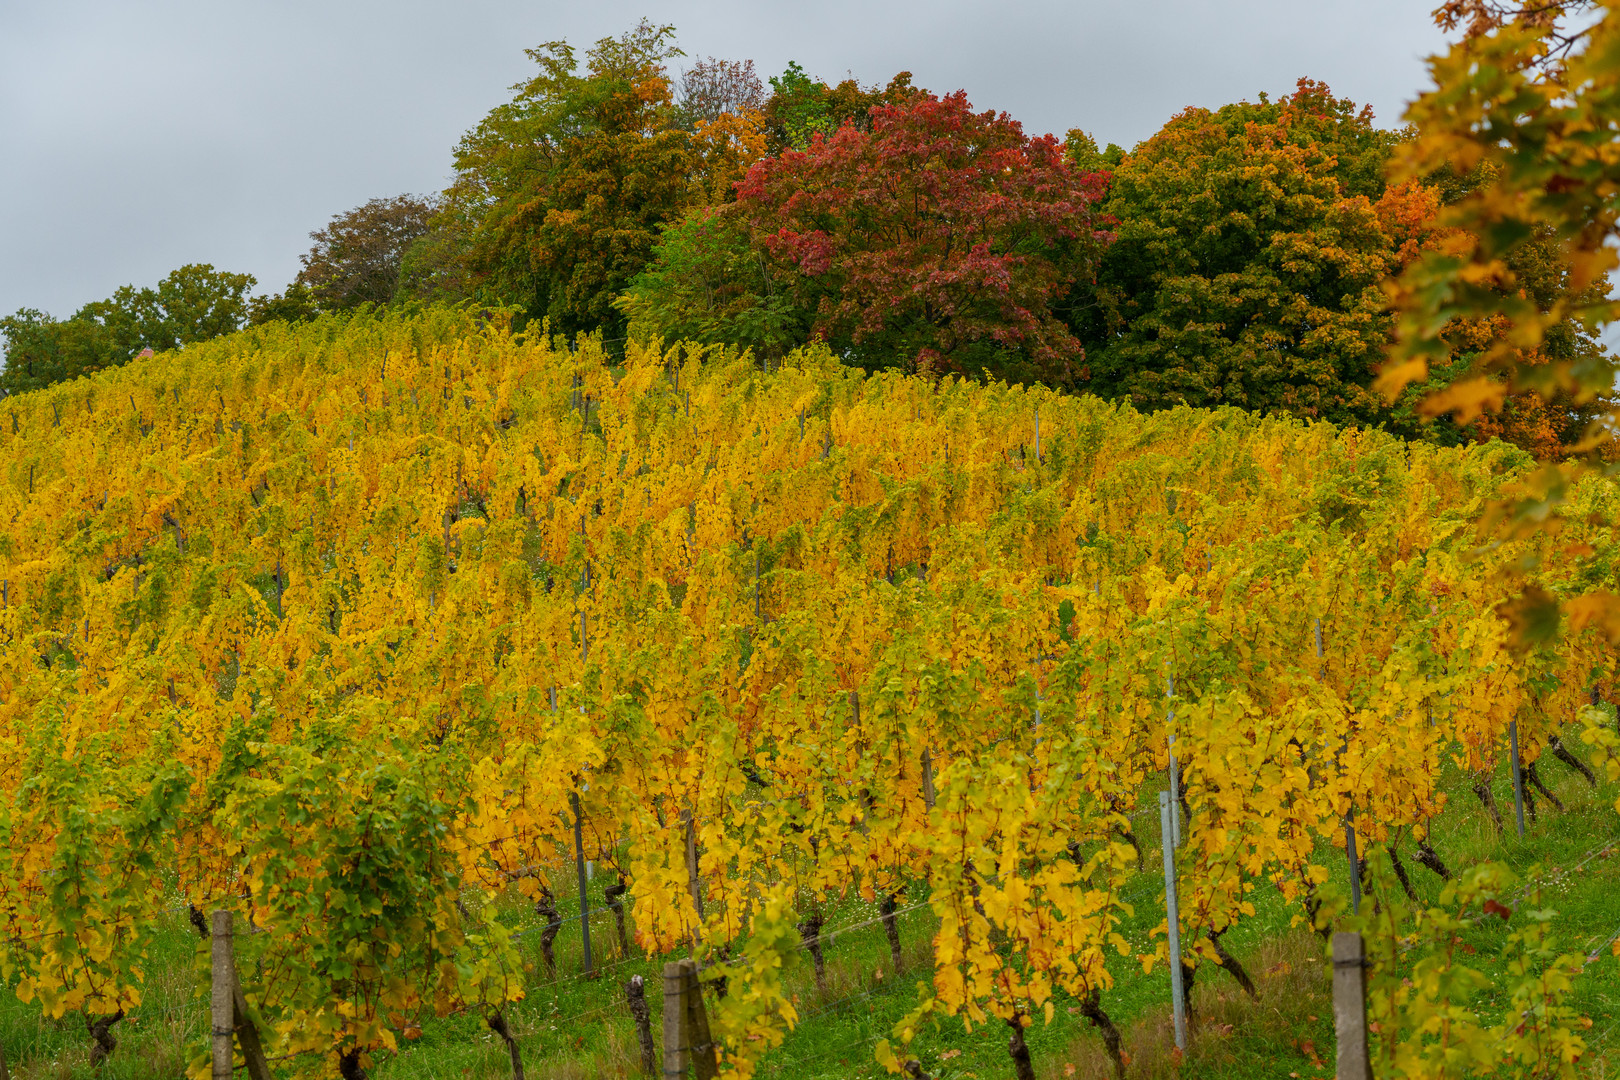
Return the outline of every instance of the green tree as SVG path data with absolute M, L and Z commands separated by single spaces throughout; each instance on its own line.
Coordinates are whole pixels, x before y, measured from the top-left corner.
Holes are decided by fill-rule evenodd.
M 1374 127 L 1372 115 L 1310 80 L 1301 80 L 1295 93 L 1277 101 L 1244 102 L 1214 111 L 1188 108 L 1125 158 L 1114 172 L 1108 211 L 1117 221 L 1117 239 L 1103 259 L 1095 305 L 1075 318 L 1090 357 L 1084 387 L 1106 397 L 1127 397 L 1141 407 L 1234 405 L 1345 422 L 1376 422 L 1388 417 L 1383 402 L 1369 390 L 1390 326 L 1379 282 L 1395 264 L 1395 252 L 1373 206 L 1384 192 L 1383 169 L 1397 135 Z
M 871 109 L 882 105 L 903 105 L 924 92 L 911 86 L 911 72 L 900 72 L 882 89 L 875 87 L 863 88 L 851 77 L 834 86 L 808 75 L 797 63 L 791 61 L 783 74 L 769 79 L 772 92 L 764 104 L 763 111 L 769 151 L 773 154 L 808 148 L 815 136 L 829 137 L 846 125 L 865 132 L 871 129 Z
M 549 316 L 555 330 L 621 329 L 624 318 L 611 302 L 648 261 L 662 226 L 678 220 L 690 201 L 688 174 L 692 164 L 687 133 L 678 127 L 664 62 L 681 54 L 672 44 L 674 28 L 643 23 L 619 38 L 602 38 L 586 55 L 585 74 L 577 74 L 574 50 L 561 40 L 527 52 L 541 70 L 464 137 L 455 152 L 456 175 L 439 218 L 447 230 L 460 230 L 473 296 L 521 304 L 533 317 Z
M 252 275 L 218 271 L 210 264 L 188 264 L 168 274 L 155 289 L 133 290 L 129 285 L 116 292 L 111 302 L 117 311 L 108 315 L 116 326 L 125 312 L 132 314 L 137 338 L 134 348 L 171 349 L 234 332 L 246 323 L 248 316 L 247 294 L 257 282 Z
M 648 266 L 632 280 L 615 304 L 629 319 L 628 333 L 632 338 L 737 345 L 774 357 L 809 338 L 811 314 L 796 304 L 790 287 L 752 236 L 748 220 L 735 204 L 697 207 L 661 235 Z
M 111 355 L 112 345 L 102 327 L 91 320 L 58 321 L 37 310 L 24 308 L 0 320 L 0 334 L 5 340 L 5 366 L 0 375 L 0 388 L 10 394 L 41 388 L 99 370 Z
M 71 319 L 60 321 L 28 308 L 0 320 L 0 333 L 5 339 L 5 369 L 0 374 L 0 388 L 12 393 L 40 388 L 127 362 L 144 349 L 169 350 L 238 330 L 250 319 L 247 294 L 256 281 L 251 275 L 218 271 L 209 264 L 188 264 L 167 275 L 155 288 L 120 287 L 111 298 L 85 304 Z
M 1071 166 L 1088 171 L 1110 171 L 1119 167 L 1124 158 L 1124 151 L 1116 144 L 1110 143 L 1103 149 L 1099 149 L 1094 137 L 1082 129 L 1074 128 L 1067 133 L 1063 144 L 1065 157 Z
M 320 314 L 310 287 L 295 279 L 282 293 L 261 295 L 250 298 L 248 308 L 248 322 L 254 326 L 276 321 L 291 323 L 306 321 Z

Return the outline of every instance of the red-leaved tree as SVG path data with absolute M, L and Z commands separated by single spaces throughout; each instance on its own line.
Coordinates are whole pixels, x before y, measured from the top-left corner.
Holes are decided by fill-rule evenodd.
M 872 108 L 870 132 L 847 125 L 828 138 L 816 137 L 807 148 L 757 162 L 738 186 L 738 208 L 784 287 L 811 317 L 813 332 L 850 358 L 870 367 L 903 362 L 914 367 L 1070 384 L 1082 364 L 1082 347 L 1055 311 L 1077 287 L 1088 287 L 1110 235 L 1098 207 L 1108 174 L 1073 169 L 1053 137 L 1030 138 L 1004 113 L 974 112 L 962 91 L 940 98 L 919 91 L 907 101 Z

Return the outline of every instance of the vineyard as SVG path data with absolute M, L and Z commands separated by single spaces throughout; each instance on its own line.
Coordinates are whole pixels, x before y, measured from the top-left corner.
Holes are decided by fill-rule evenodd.
M 1613 746 L 1614 646 L 1576 618 L 1527 649 L 1510 640 L 1517 572 L 1559 598 L 1614 582 L 1620 491 L 1595 475 L 1572 493 L 1562 527 L 1486 543 L 1476 524 L 1532 474 L 1530 455 L 1499 443 L 1450 449 L 1230 409 L 1152 412 L 1034 389 L 851 371 L 818 346 L 769 362 L 723 350 L 628 348 L 511 333 L 499 313 L 433 309 L 267 325 L 0 402 L 5 477 L 0 487 L 0 763 L 8 795 L 0 869 L 4 972 L 17 997 L 50 1018 L 82 1013 L 104 1058 L 119 1020 L 141 1009 L 153 954 L 175 919 L 232 911 L 245 1006 L 279 1075 L 358 1077 L 382 1067 L 430 1016 L 472 1015 L 506 1039 L 502 1014 L 547 979 L 572 892 L 592 880 L 613 928 L 597 955 L 697 958 L 724 1073 L 749 1076 L 799 1019 L 784 973 L 804 953 L 820 979 L 824 928 L 860 901 L 901 968 L 907 927 L 928 926 L 926 992 L 868 1060 L 900 1072 L 935 1024 L 996 1028 L 1018 1076 L 1032 1076 L 1024 1032 L 1074 1007 L 1119 1053 L 1110 996 L 1127 973 L 1243 968 L 1221 942 L 1271 896 L 1305 926 L 1350 917 L 1351 843 L 1375 892 L 1382 874 L 1450 873 L 1430 830 L 1459 788 L 1511 832 L 1488 780 L 1515 759 L 1534 788 L 1540 761 Z M 1477 1035 L 1481 1076 L 1507 1056 L 1553 1075 L 1582 1050 L 1562 987 L 1579 972 L 1552 958 L 1524 970 L 1546 1006 L 1426 1022 L 1462 991 L 1441 974 L 1387 990 L 1385 1021 L 1412 1076 Z M 1145 947 L 1120 931 L 1163 899 L 1125 886 L 1153 865 L 1161 786 L 1173 789 L 1179 957 L 1162 914 Z M 1360 913 L 1408 942 L 1454 940 L 1433 911 L 1398 926 L 1399 886 Z M 1456 874 L 1446 897 L 1456 910 L 1500 905 L 1507 883 Z M 543 925 L 543 963 L 528 960 L 513 912 Z M 197 1040 L 190 1069 L 207 1076 L 207 1046 Z

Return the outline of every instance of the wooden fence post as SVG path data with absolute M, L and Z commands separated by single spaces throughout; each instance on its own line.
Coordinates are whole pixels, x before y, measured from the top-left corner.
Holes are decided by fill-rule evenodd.
M 663 971 L 663 1077 L 667 1080 L 682 1080 L 686 1077 L 690 1046 L 685 975 L 680 962 L 673 961 L 665 963 Z
M 626 985 L 627 1002 L 636 1027 L 640 1051 L 641 1072 L 646 1075 L 652 1075 L 655 1067 L 655 1046 L 651 1035 L 650 1016 L 645 997 L 644 978 L 638 974 L 633 976 Z
M 211 1020 L 212 1080 L 231 1080 L 233 1071 L 233 1038 L 235 1025 L 234 970 L 232 951 L 232 913 L 228 910 L 217 910 L 212 913 L 211 956 Z
M 695 961 L 687 959 L 680 962 L 684 977 L 685 999 L 690 1055 L 694 1068 L 695 1080 L 716 1080 L 718 1074 L 717 1055 L 709 1028 Z
M 1363 938 L 1358 932 L 1336 932 L 1332 940 L 1334 1013 L 1337 1044 L 1336 1055 L 1336 1080 L 1371 1080 L 1370 1058 L 1368 1050 L 1365 989 L 1365 964 Z

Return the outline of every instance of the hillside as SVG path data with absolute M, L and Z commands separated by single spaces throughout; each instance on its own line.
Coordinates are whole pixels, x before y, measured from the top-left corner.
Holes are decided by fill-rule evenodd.
M 0 487 L 0 771 L 10 797 L 0 854 L 0 927 L 18 997 L 50 1016 L 138 1014 L 151 955 L 181 912 L 236 911 L 242 988 L 279 1068 L 315 1075 L 384 1066 L 431 1014 L 489 1016 L 544 991 L 546 962 L 517 924 L 579 914 L 575 860 L 589 862 L 598 960 L 696 952 L 728 986 L 709 1006 L 726 1061 L 746 1071 L 797 1016 L 782 971 L 856 900 L 874 904 L 897 967 L 908 949 L 933 966 L 928 1010 L 1015 1033 L 1051 1022 L 1054 1004 L 1106 1019 L 1120 981 L 1166 960 L 1164 928 L 1119 932 L 1161 901 L 1141 892 L 1173 739 L 1185 815 L 1178 859 L 1184 963 L 1218 964 L 1219 934 L 1242 931 L 1263 889 L 1279 911 L 1306 917 L 1349 883 L 1341 853 L 1347 813 L 1361 842 L 1418 857 L 1451 794 L 1487 780 L 1508 757 L 1510 723 L 1531 766 L 1588 703 L 1613 695 L 1615 651 L 1589 630 L 1516 652 L 1497 609 L 1515 590 L 1504 570 L 1536 554 L 1538 586 L 1558 596 L 1614 578 L 1614 484 L 1586 479 L 1563 532 L 1482 546 L 1474 524 L 1534 468 L 1528 454 L 1499 443 L 1451 449 L 1230 409 L 1153 412 L 1048 391 L 855 372 L 813 346 L 769 364 L 720 350 L 637 348 L 611 365 L 597 343 L 511 335 L 498 317 L 433 308 L 263 326 L 0 402 L 5 482 Z M 923 912 L 933 948 L 900 935 Z M 939 1031 L 917 1017 L 911 1056 Z

